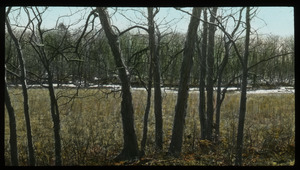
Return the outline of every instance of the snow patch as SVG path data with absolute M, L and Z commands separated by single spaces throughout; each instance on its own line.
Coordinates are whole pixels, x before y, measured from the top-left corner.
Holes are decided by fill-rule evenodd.
M 247 91 L 247 94 L 259 94 L 274 93 L 294 93 L 295 91 L 294 87 L 279 87 L 281 88 L 273 89 L 265 89 L 253 90 Z
M 258 94 L 277 93 L 295 93 L 295 88 L 291 86 L 281 86 L 283 87 L 279 87 L 276 89 L 261 89 L 251 90 L 247 90 L 247 94 Z M 109 84 L 105 85 L 91 85 L 87 88 L 105 88 L 117 90 L 121 89 L 121 85 L 112 84 Z M 178 88 L 176 87 L 161 87 L 161 91 L 164 93 L 178 93 Z M 60 87 L 73 88 L 77 88 L 78 86 L 74 84 L 60 84 L 59 88 Z M 239 93 L 240 92 L 240 88 L 234 87 L 229 87 L 228 86 L 227 91 L 231 91 Z M 146 89 L 142 87 L 131 87 L 131 90 L 134 91 L 146 91 Z M 31 84 L 27 86 L 30 88 L 39 88 L 43 87 L 39 84 Z M 199 88 L 189 88 L 189 92 L 192 93 L 199 93 Z M 16 85 L 10 84 L 9 87 L 21 87 L 20 83 Z M 56 89 L 58 84 L 53 83 L 53 85 Z M 214 87 L 214 91 L 216 91 L 218 87 Z M 43 86 L 48 86 L 48 84 L 43 84 Z M 224 88 L 225 87 L 221 87 L 221 92 Z M 152 88 L 152 91 L 154 91 L 154 88 Z

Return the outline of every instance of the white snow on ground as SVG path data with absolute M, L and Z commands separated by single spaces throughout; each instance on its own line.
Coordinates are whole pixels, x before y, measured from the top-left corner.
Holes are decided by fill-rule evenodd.
M 265 89 L 255 90 L 251 90 L 247 91 L 247 94 L 259 94 L 274 93 L 294 93 L 295 91 L 294 87 L 281 87 L 277 89 L 269 89 L 263 90 Z
M 73 84 L 63 84 L 60 86 L 65 87 L 71 87 L 76 88 L 77 86 Z M 58 85 L 54 86 L 57 87 L 57 86 Z
M 251 90 L 247 90 L 247 94 L 258 94 L 275 93 L 294 93 L 295 91 L 294 87 L 289 87 L 289 86 L 287 87 L 281 87 L 277 89 L 263 89 Z M 178 93 L 178 88 L 176 88 L 162 87 L 161 89 L 163 93 Z M 240 87 L 239 89 L 236 87 L 228 87 L 227 90 L 227 92 L 233 91 L 234 92 L 240 92 Z M 198 88 L 190 88 L 189 91 L 191 93 L 199 93 L 199 92 Z M 134 87 L 133 86 L 132 91 L 137 90 L 145 90 L 145 88 L 136 88 Z M 214 91 L 218 90 L 217 89 L 215 86 Z M 152 88 L 152 91 L 154 91 L 154 88 Z M 221 88 L 221 92 L 223 89 L 225 88 Z
M 277 93 L 295 93 L 295 88 L 291 86 L 285 86 L 275 89 L 261 89 L 251 90 L 247 90 L 247 94 L 258 94 Z M 113 85 L 93 85 L 88 87 L 91 88 L 105 88 L 117 90 L 121 89 L 121 85 L 115 85 L 111 84 Z M 164 93 L 178 93 L 178 88 L 172 87 L 161 87 L 161 91 Z M 240 92 L 240 88 L 234 87 L 228 87 L 227 90 L 227 92 L 231 91 L 239 93 Z M 77 88 L 77 86 L 73 84 L 61 84 L 60 87 L 75 88 Z M 41 88 L 41 85 L 39 84 L 32 84 L 27 86 L 30 88 Z M 132 91 L 139 90 L 146 91 L 146 89 L 142 87 L 132 87 L 131 89 Z M 198 88 L 189 88 L 189 92 L 192 93 L 199 93 L 199 92 Z M 58 84 L 54 84 L 53 85 L 56 89 L 57 85 Z M 11 87 L 17 87 L 14 85 L 8 85 Z M 48 86 L 48 84 L 43 84 L 43 86 Z M 218 88 L 214 87 L 214 91 L 218 90 L 216 89 Z M 20 83 L 16 86 L 21 87 Z M 221 91 L 224 89 L 222 86 Z M 154 91 L 154 88 L 152 88 L 152 91 Z
M 260 94 L 277 93 L 295 93 L 295 91 L 294 87 L 286 86 L 288 87 L 282 87 L 275 89 L 263 89 L 251 90 L 247 90 L 247 94 Z M 239 89 L 236 87 L 229 87 L 228 89 L 227 87 L 227 92 L 229 92 L 231 91 L 239 93 L 240 91 L 240 87 Z M 164 89 L 164 91 L 162 87 L 162 91 L 166 92 L 167 93 L 177 93 L 177 88 L 176 90 Z M 190 91 L 192 93 L 199 93 L 199 92 L 198 88 L 190 88 L 189 92 Z M 218 90 L 216 89 L 218 88 L 214 88 L 214 91 Z M 221 88 L 221 92 L 223 89 L 225 88 Z
M 247 90 L 247 94 L 260 94 L 277 93 L 295 93 L 295 91 L 294 87 L 286 86 L 288 87 L 282 87 L 275 89 L 263 89 L 251 90 Z M 178 91 L 178 89 L 162 88 L 162 92 L 171 93 L 177 93 Z M 229 92 L 231 91 L 239 93 L 240 91 L 240 87 L 239 89 L 235 87 L 229 87 L 228 89 L 227 87 L 227 92 Z M 191 88 L 188 90 L 192 93 L 199 93 L 199 92 L 198 88 Z M 214 91 L 218 90 L 216 89 L 218 88 L 214 88 Z M 221 92 L 223 89 L 225 88 L 221 88 Z

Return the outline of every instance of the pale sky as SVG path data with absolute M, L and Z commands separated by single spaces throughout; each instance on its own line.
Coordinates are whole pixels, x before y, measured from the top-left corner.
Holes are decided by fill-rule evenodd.
M 276 35 L 280 35 L 285 36 L 294 35 L 294 11 L 293 7 L 260 7 L 258 12 L 258 17 L 264 20 L 266 22 L 265 23 L 259 19 L 255 19 L 253 25 L 254 26 L 262 28 L 259 31 L 266 34 L 270 33 Z
M 251 26 L 261 34 L 268 34 L 284 36 L 289 36 L 294 35 L 294 11 L 293 7 L 259 7 L 257 12 L 257 17 L 251 21 Z M 163 26 L 159 29 L 162 31 L 167 29 L 175 30 L 179 32 L 185 33 L 187 29 L 190 18 L 190 16 L 184 13 L 173 8 L 160 8 L 160 11 L 156 17 L 156 22 Z M 71 7 L 49 7 L 47 12 L 43 15 L 44 17 L 43 26 L 46 28 L 54 28 L 56 23 L 57 18 L 60 16 L 67 15 L 75 12 L 82 9 L 82 12 L 79 12 L 72 17 L 63 17 L 59 20 L 66 24 L 70 24 L 75 22 L 81 18 L 85 19 L 91 10 L 91 8 Z M 139 24 L 147 24 L 147 20 L 143 15 L 147 16 L 147 8 L 125 8 L 119 7 L 117 11 L 112 18 L 112 24 L 116 25 L 121 31 L 131 26 L 136 24 L 127 20 L 131 19 Z M 27 22 L 27 18 L 22 18 L 20 16 L 19 21 L 24 24 Z M 73 29 L 83 24 L 85 21 L 83 21 L 74 26 Z M 116 10 L 113 8 L 108 11 L 112 14 Z M 191 8 L 182 8 L 185 10 L 191 12 Z M 100 23 L 99 19 L 95 19 L 98 25 Z M 11 23 L 13 23 L 13 19 L 10 15 L 11 19 Z M 125 16 L 120 15 L 122 12 Z M 142 15 L 140 12 L 137 11 L 142 11 Z M 21 16 L 26 17 L 26 15 Z

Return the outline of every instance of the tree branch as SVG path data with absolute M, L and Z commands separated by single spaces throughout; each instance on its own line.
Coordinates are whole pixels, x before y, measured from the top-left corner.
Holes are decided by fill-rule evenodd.
M 87 18 L 84 29 L 83 29 L 82 33 L 77 41 L 75 49 L 76 54 L 78 51 L 79 45 L 81 41 L 81 40 L 83 37 L 87 29 L 89 20 L 92 15 L 94 16 L 94 20 L 97 16 L 95 15 L 96 9 L 95 9 L 91 11 Z
M 293 52 L 287 52 L 289 53 L 280 54 L 270 57 L 266 59 L 264 59 L 255 64 L 254 64 L 246 69 L 248 70 L 248 71 L 258 65 L 262 63 L 270 60 L 278 57 L 287 55 L 295 53 Z
M 205 23 L 210 24 L 216 26 L 218 26 L 218 24 L 212 23 L 208 21 L 206 21 L 196 16 L 195 16 L 192 14 L 188 12 L 181 9 L 182 8 L 175 7 L 175 9 L 185 13 L 196 18 Z
M 137 26 L 134 26 L 130 27 L 125 30 L 121 32 L 118 30 L 119 32 L 119 36 L 120 36 L 127 32 L 127 31 L 131 31 L 130 30 L 135 28 L 139 28 L 145 30 L 148 34 L 148 29 L 144 27 L 136 25 Z

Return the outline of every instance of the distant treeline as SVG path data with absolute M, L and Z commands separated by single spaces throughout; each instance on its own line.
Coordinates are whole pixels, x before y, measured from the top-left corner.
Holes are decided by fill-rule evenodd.
M 94 31 L 86 37 L 86 40 L 79 45 L 77 52 L 73 49 L 79 36 L 79 30 L 70 31 L 62 22 L 59 29 L 46 32 L 45 37 L 44 47 L 52 58 L 51 69 L 53 73 L 53 82 L 59 84 L 78 84 L 79 81 L 85 87 L 98 84 L 120 84 L 112 54 L 106 38 L 104 32 Z M 148 73 L 144 70 L 148 70 L 149 66 L 148 62 L 149 52 L 147 35 L 127 32 L 120 39 L 120 44 L 125 62 L 128 68 L 132 87 L 142 87 L 148 78 Z M 294 85 L 294 54 L 289 54 L 272 59 L 261 63 L 249 70 L 248 83 L 254 86 L 267 86 Z M 177 32 L 173 32 L 161 38 L 159 54 L 161 67 L 161 77 L 163 86 L 173 87 L 178 85 L 179 79 L 180 65 L 182 61 L 183 50 L 185 35 Z M 267 36 L 253 36 L 250 43 L 249 67 L 260 61 L 268 60 L 268 58 L 290 51 L 294 51 L 294 41 L 293 37 L 283 37 L 271 35 Z M 24 42 L 22 46 L 28 74 L 28 84 L 42 83 L 47 82 L 47 75 L 44 70 L 41 62 L 30 44 Z M 241 66 L 238 62 L 238 58 L 233 50 L 230 53 L 228 62 L 224 70 L 222 84 L 225 85 L 233 78 L 241 74 Z M 17 52 L 9 35 L 6 33 L 5 49 L 6 67 L 13 72 L 18 72 L 18 67 Z M 216 75 L 224 55 L 224 50 L 223 35 L 216 34 L 215 41 L 214 80 L 218 79 Z M 194 57 L 194 65 L 191 73 L 190 86 L 194 87 L 198 87 L 199 83 L 199 70 L 197 65 L 201 64 L 196 50 Z M 18 78 L 12 74 L 7 74 L 7 80 L 8 84 L 19 84 Z M 240 79 L 238 76 L 231 84 L 234 86 L 240 86 Z M 242 49 L 243 39 L 236 43 Z M 24 36 L 29 39 L 30 34 Z M 17 30 L 15 34 L 21 34 Z M 63 41 L 63 43 L 57 43 Z

